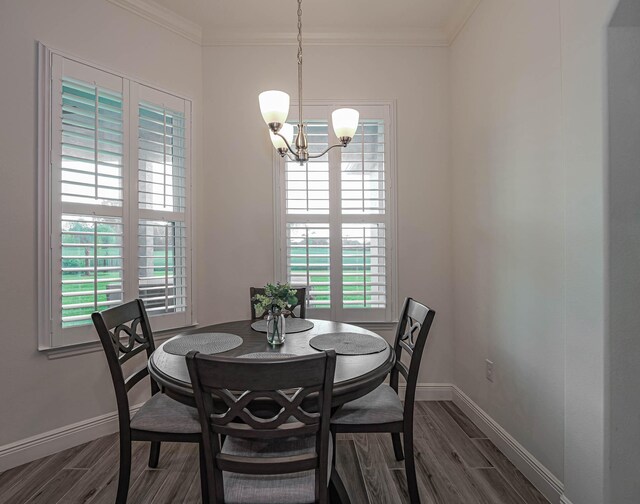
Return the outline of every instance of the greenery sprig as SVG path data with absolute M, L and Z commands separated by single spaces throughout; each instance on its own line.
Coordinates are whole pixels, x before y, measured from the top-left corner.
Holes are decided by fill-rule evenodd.
M 286 311 L 287 308 L 293 305 L 297 302 L 296 290 L 292 289 L 288 283 L 281 284 L 279 281 L 275 284 L 269 283 L 264 287 L 266 293 L 262 294 L 256 294 L 252 299 L 257 313 L 262 312 L 267 312 L 270 310 L 279 310 Z

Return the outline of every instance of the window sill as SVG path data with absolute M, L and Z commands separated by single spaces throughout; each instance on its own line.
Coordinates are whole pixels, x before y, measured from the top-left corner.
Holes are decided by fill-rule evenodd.
M 57 347 L 53 347 L 39 348 L 39 352 L 44 353 L 49 360 L 64 358 L 102 351 L 103 351 L 100 341 L 93 341 L 74 345 L 69 345 Z M 161 343 L 179 333 L 185 330 L 197 327 L 197 322 L 183 327 L 154 332 L 154 340 L 156 347 Z

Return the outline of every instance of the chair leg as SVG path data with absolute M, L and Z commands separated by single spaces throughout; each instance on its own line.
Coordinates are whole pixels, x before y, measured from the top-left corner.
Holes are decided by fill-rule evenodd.
M 160 452 L 161 442 L 151 442 L 149 459 L 148 466 L 151 468 L 156 468 L 158 467 Z
M 201 441 L 199 444 L 199 466 L 200 474 L 201 490 L 202 504 L 209 504 L 210 502 L 209 487 L 207 474 L 205 454 L 204 451 L 204 447 Z
M 120 443 L 119 474 L 116 504 L 126 504 L 128 493 L 130 480 L 132 448 L 130 439 L 123 439 L 121 436 Z
M 351 500 L 342 480 L 336 468 L 332 468 L 331 473 L 329 484 L 329 502 L 332 504 L 351 504 Z
M 331 463 L 333 468 L 337 467 L 336 466 L 337 454 L 337 434 L 335 430 L 331 429 L 332 444 L 333 452 L 332 462 Z
M 397 461 L 402 461 L 404 458 L 402 446 L 400 437 L 400 433 L 391 433 L 391 435 L 393 446 L 395 457 Z
M 408 490 L 411 504 L 419 504 L 420 500 L 416 476 L 414 454 L 413 437 L 413 433 L 411 428 L 405 430 L 404 435 L 405 471 L 406 473 Z

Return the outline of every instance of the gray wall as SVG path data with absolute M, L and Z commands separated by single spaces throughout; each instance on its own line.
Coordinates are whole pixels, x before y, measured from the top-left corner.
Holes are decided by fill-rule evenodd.
M 565 198 L 562 173 L 560 24 L 557 0 L 514 2 L 510 0 L 484 0 L 452 47 L 452 130 L 455 383 L 562 481 L 563 475 L 564 398 L 564 238 Z M 485 358 L 494 361 L 494 382 L 485 379 Z
M 606 339 L 605 182 L 606 170 L 606 30 L 617 0 L 544 0 L 538 1 L 484 0 L 452 47 L 452 128 L 455 382 L 564 483 L 565 499 L 576 504 L 610 504 L 605 495 Z M 484 359 L 494 359 L 496 380 L 492 384 L 484 379 Z
M 640 460 L 640 253 L 640 6 L 638 2 L 622 1 L 609 30 L 608 56 L 609 80 L 609 231 L 609 401 L 610 503 L 615 504 L 634 504 L 640 501 L 640 478 L 638 471 Z

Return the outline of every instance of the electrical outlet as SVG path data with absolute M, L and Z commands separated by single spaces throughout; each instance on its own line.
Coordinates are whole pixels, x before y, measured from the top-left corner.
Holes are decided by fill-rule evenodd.
M 486 379 L 491 382 L 495 381 L 494 380 L 494 363 L 488 359 L 486 359 Z

